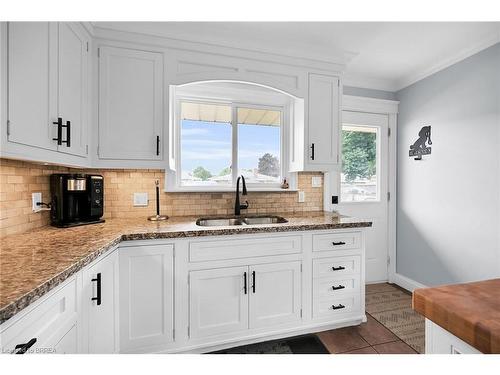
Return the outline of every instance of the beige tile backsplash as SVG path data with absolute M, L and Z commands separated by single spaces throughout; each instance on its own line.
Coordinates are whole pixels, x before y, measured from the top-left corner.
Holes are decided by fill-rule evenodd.
M 25 232 L 49 224 L 49 212 L 32 213 L 31 204 L 31 193 L 41 191 L 43 202 L 49 201 L 49 176 L 53 173 L 91 173 L 104 175 L 105 183 L 105 211 L 104 218 L 137 217 L 146 217 L 155 213 L 155 195 L 154 180 L 159 179 L 163 190 L 164 180 L 164 170 L 142 169 L 77 169 L 4 159 L 0 159 L 0 236 Z M 311 176 L 324 176 L 319 172 L 301 172 L 298 179 L 299 190 L 305 191 L 305 203 L 298 203 L 298 192 L 250 192 L 245 199 L 249 201 L 250 207 L 246 212 L 254 213 L 321 211 L 323 208 L 323 188 L 313 188 L 311 184 Z M 170 216 L 213 215 L 232 214 L 234 207 L 234 193 L 160 193 L 161 212 Z M 150 200 L 148 207 L 133 207 L 133 192 L 147 192 Z

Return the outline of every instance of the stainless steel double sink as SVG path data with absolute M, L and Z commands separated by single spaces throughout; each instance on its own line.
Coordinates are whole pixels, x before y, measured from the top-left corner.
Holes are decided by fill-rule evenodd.
M 201 226 L 228 226 L 251 225 L 258 225 L 275 224 L 286 223 L 289 221 L 284 218 L 280 216 L 270 215 L 272 216 L 246 216 L 240 217 L 218 218 L 200 218 L 196 221 L 196 225 Z

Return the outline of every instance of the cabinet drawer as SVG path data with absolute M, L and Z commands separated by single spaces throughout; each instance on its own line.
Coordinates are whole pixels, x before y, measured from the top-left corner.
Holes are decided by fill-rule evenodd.
M 33 339 L 37 340 L 30 348 L 28 352 L 41 353 L 51 352 L 47 346 L 52 346 L 60 340 L 54 335 L 61 335 L 61 326 L 66 325 L 73 320 L 76 324 L 76 277 L 69 282 L 61 287 L 46 299 L 20 318 L 11 324 L 7 323 L 3 325 L 0 329 L 2 351 L 8 353 L 13 351 L 17 345 L 27 343 Z
M 340 250 L 357 249 L 361 248 L 361 234 L 358 232 L 353 232 L 351 233 L 339 233 L 319 234 L 313 235 L 313 251 L 325 251 Z
M 352 295 L 347 295 L 342 297 L 324 298 L 315 298 L 313 304 L 313 314 L 314 318 L 319 318 L 347 314 L 351 313 L 360 312 L 360 294 L 354 294 Z
M 360 256 L 353 256 L 349 257 L 336 257 L 320 259 L 313 259 L 313 278 L 328 277 L 330 280 L 338 278 L 342 278 L 346 275 L 356 274 L 360 276 Z
M 331 297 L 342 296 L 348 294 L 356 293 L 360 293 L 360 275 L 353 275 L 340 278 L 322 278 L 314 279 L 313 286 L 313 293 L 315 297 L 323 298 L 324 297 Z
M 227 240 L 191 242 L 189 246 L 189 258 L 190 262 L 197 262 L 234 259 L 242 258 L 266 256 L 290 254 L 300 253 L 302 248 L 302 236 L 281 236 L 275 237 Z

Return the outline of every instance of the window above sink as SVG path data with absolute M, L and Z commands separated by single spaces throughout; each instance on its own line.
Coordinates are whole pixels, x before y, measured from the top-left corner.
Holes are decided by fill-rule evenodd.
M 289 173 L 289 130 L 290 112 L 294 102 L 294 98 L 282 92 L 253 84 L 230 82 L 205 82 L 172 87 L 171 92 L 172 104 L 175 108 L 175 115 L 170 124 L 173 154 L 166 176 L 166 191 L 198 191 L 203 192 L 234 191 L 238 175 L 244 175 L 249 191 L 282 191 L 281 186 L 285 177 L 292 191 L 296 188 L 296 173 Z

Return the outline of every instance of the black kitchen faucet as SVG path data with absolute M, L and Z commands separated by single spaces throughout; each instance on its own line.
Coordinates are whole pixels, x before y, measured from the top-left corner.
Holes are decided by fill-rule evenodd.
M 247 209 L 249 206 L 248 201 L 245 201 L 245 204 L 240 204 L 239 186 L 240 180 L 241 178 L 242 182 L 243 189 L 242 191 L 242 195 L 245 196 L 247 195 L 247 191 L 246 186 L 245 179 L 242 175 L 237 178 L 236 190 L 235 207 L 235 212 L 234 210 L 235 215 L 240 215 L 241 213 L 241 209 Z

